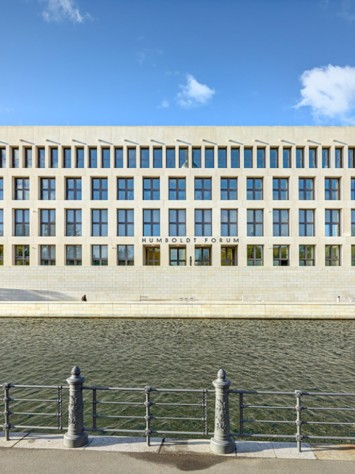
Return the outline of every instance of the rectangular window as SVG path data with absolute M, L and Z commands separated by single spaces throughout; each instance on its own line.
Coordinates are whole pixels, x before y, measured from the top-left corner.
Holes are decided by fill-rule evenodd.
M 81 178 L 66 178 L 66 184 L 65 199 L 68 200 L 81 200 L 82 198 L 82 182 Z
M 211 255 L 211 247 L 201 246 L 195 246 L 195 265 L 198 266 L 211 266 L 212 262 Z
M 212 234 L 212 210 L 210 209 L 195 209 L 194 213 L 195 215 L 195 236 L 211 236 Z
M 128 148 L 127 151 L 128 163 L 128 168 L 136 168 L 136 148 Z
M 108 210 L 106 209 L 92 209 L 91 212 L 91 236 L 101 237 L 103 236 L 107 236 L 108 234 Z
M 159 266 L 160 264 L 160 246 L 144 246 L 144 265 L 149 266 Z
M 274 245 L 273 248 L 273 265 L 276 266 L 289 266 L 289 246 L 287 245 Z
M 67 209 L 65 212 L 66 223 L 65 231 L 65 235 L 68 236 L 73 237 L 77 237 L 82 235 L 82 210 L 80 209 Z
M 0 236 L 3 236 L 4 234 L 4 216 L 3 209 L 0 209 Z
M 300 245 L 299 248 L 299 265 L 302 266 L 315 266 L 315 246 L 313 245 Z
M 40 178 L 40 199 L 43 200 L 55 200 L 56 198 L 56 185 L 55 178 Z
M 76 148 L 76 164 L 75 162 L 76 168 L 84 168 L 85 161 L 84 158 L 84 148 Z
M 175 148 L 167 148 L 166 151 L 166 168 L 174 168 L 176 167 L 175 160 L 176 159 L 175 154 Z
M 340 266 L 341 264 L 340 255 L 341 249 L 340 245 L 326 245 L 325 248 L 325 266 Z
M 37 168 L 45 168 L 46 164 L 45 155 L 45 149 L 44 147 L 41 147 L 37 148 Z
M 317 148 L 310 148 L 309 151 L 309 168 L 317 168 Z
M 251 148 L 244 148 L 244 168 L 253 168 L 253 149 Z
M 265 148 L 257 148 L 257 168 L 265 168 L 266 166 L 266 152 Z
M 201 148 L 192 148 L 192 167 L 195 168 L 201 168 Z
M 194 197 L 195 200 L 211 200 L 212 198 L 212 182 L 211 178 L 195 178 L 195 182 Z
M 117 209 L 117 236 L 124 237 L 134 237 L 134 209 Z
M 271 148 L 270 151 L 270 168 L 279 168 L 279 157 L 278 148 Z
M 63 151 L 63 168 L 71 168 L 72 164 L 71 155 L 71 148 L 64 148 Z
M 30 265 L 30 249 L 29 245 L 15 245 L 14 248 L 14 264 L 17 266 L 26 266 Z
M 351 200 L 355 200 L 355 178 L 351 178 Z
M 143 236 L 160 236 L 160 210 L 158 209 L 143 209 Z
M 292 167 L 291 158 L 291 148 L 283 148 L 283 168 L 290 168 Z
M 117 199 L 120 200 L 133 200 L 134 198 L 134 179 L 132 178 L 118 178 L 117 181 Z
M 355 209 L 351 209 L 351 236 L 355 236 Z
M 82 264 L 82 246 L 80 245 L 66 245 L 66 265 L 73 266 L 81 266 Z
M 186 266 L 186 247 L 178 247 L 170 246 L 169 251 L 169 265 L 174 266 Z
M 304 148 L 296 148 L 296 168 L 303 168 L 305 167 L 304 158 Z
M 237 178 L 221 178 L 221 200 L 237 200 Z
M 186 179 L 184 178 L 169 178 L 169 200 L 185 200 L 186 198 Z
M 325 236 L 330 237 L 336 237 L 340 236 L 340 210 L 338 209 L 325 209 Z
M 335 148 L 335 168 L 343 168 L 343 148 Z
M 97 160 L 97 148 L 89 148 L 89 168 L 97 168 L 98 165 Z
M 180 147 L 179 150 L 179 168 L 187 168 L 189 167 L 188 154 L 188 150 L 189 149 Z
M 287 209 L 273 209 L 273 236 L 278 237 L 282 237 L 289 236 L 289 210 Z
M 110 149 L 111 148 L 102 148 L 101 153 L 101 168 L 110 168 L 111 164 Z
M 331 167 L 330 162 L 330 149 L 328 148 L 322 148 L 322 168 L 329 168 Z
M 340 179 L 338 178 L 325 178 L 325 200 L 339 200 L 340 198 Z
M 56 264 L 56 250 L 55 245 L 40 245 L 40 265 L 49 266 L 57 265 Z
M 149 168 L 150 165 L 149 148 L 140 148 L 140 168 Z
M 6 149 L 4 148 L 0 148 L 0 168 L 5 168 L 6 166 Z
M 15 178 L 14 181 L 14 200 L 27 200 L 29 199 L 30 187 L 30 182 L 29 178 Z
M 4 184 L 2 176 L 0 179 L 0 200 L 3 200 L 4 196 L 4 186 L 3 188 Z
M 348 168 L 355 168 L 355 148 L 349 148 L 348 151 Z
M 27 168 L 32 168 L 32 148 L 27 148 L 27 146 L 24 150 L 24 167 Z
M 56 234 L 56 211 L 53 209 L 41 209 L 40 212 L 40 236 L 46 237 L 51 236 L 55 236 Z
M 134 246 L 132 245 L 117 245 L 117 265 L 120 266 L 133 266 L 134 264 Z
M 263 245 L 247 245 L 247 266 L 263 266 L 264 262 L 263 261 Z
M 114 151 L 115 155 L 115 168 L 122 168 L 124 167 L 123 148 L 121 147 L 116 147 Z
M 214 148 L 205 148 L 205 168 L 214 168 Z
M 221 209 L 221 236 L 238 236 L 237 221 L 237 216 L 238 212 L 237 209 Z
M 288 200 L 289 198 L 289 179 L 287 178 L 273 178 L 273 200 Z
M 153 150 L 153 167 L 156 168 L 162 168 L 162 148 L 158 147 L 154 147 Z
M 299 209 L 299 236 L 302 237 L 311 237 L 315 236 L 315 211 L 311 209 Z
M 221 266 L 237 266 L 237 246 L 222 246 L 221 249 Z
M 50 168 L 58 168 L 58 148 L 50 148 Z
M 313 200 L 315 199 L 314 186 L 314 178 L 299 178 L 299 200 Z
M 252 237 L 256 237 L 263 236 L 263 209 L 248 209 L 247 212 L 247 236 Z
M 218 168 L 227 168 L 227 149 L 225 148 L 220 148 L 219 146 L 218 151 Z
M 247 199 L 250 200 L 262 200 L 263 198 L 263 178 L 247 178 Z
M 159 200 L 160 198 L 160 178 L 143 178 L 143 200 Z
M 12 148 L 11 151 L 11 164 L 12 168 L 19 168 L 20 166 L 20 162 L 19 149 L 17 148 Z
M 4 246 L 2 245 L 0 245 L 0 266 L 3 266 L 4 264 Z
M 108 246 L 106 245 L 92 245 L 91 248 L 92 252 L 91 253 L 91 265 L 96 266 L 107 266 L 108 264 Z
M 15 209 L 14 212 L 14 236 L 18 236 L 22 237 L 31 235 L 30 234 L 30 218 L 29 209 Z
M 232 147 L 231 150 L 231 168 L 240 168 L 240 149 L 235 147 Z
M 108 198 L 108 179 L 106 178 L 92 178 L 91 183 L 91 199 L 94 200 L 107 200 Z
M 186 210 L 184 209 L 169 209 L 169 236 L 175 237 L 178 236 L 186 236 Z
M 351 245 L 351 265 L 354 266 L 355 266 L 355 245 Z

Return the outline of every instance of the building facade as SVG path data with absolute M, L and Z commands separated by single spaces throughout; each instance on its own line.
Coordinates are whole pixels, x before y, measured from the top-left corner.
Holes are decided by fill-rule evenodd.
M 264 300 L 276 298 L 275 289 L 282 289 L 281 299 L 296 299 L 309 290 L 316 290 L 320 299 L 346 288 L 345 296 L 352 299 L 353 273 L 355 262 L 355 127 L 0 127 L 0 282 L 5 288 L 8 281 L 33 271 L 32 288 L 59 278 L 64 288 L 71 275 L 87 277 L 91 271 L 100 272 L 104 280 L 124 283 L 128 297 L 179 297 L 218 298 L 221 283 L 228 291 L 227 299 L 252 298 L 253 283 L 262 280 L 254 292 Z M 157 285 L 167 286 L 166 291 L 145 295 L 142 287 L 130 296 L 130 280 L 138 280 L 151 271 Z M 203 293 L 191 289 L 193 283 L 207 285 Z M 267 279 L 275 279 L 276 288 Z M 293 289 L 281 285 L 286 281 Z

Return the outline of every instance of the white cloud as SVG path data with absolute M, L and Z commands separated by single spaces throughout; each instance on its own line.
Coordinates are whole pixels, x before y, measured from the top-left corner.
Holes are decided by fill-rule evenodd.
M 161 103 L 159 107 L 160 108 L 169 108 L 170 104 L 168 100 L 164 99 Z
M 76 4 L 75 0 L 40 0 L 40 2 L 44 4 L 44 8 L 42 12 L 42 15 L 45 21 L 50 22 L 54 22 L 58 23 L 64 21 L 69 21 L 73 23 L 83 23 L 86 19 L 90 18 L 90 15 L 86 13 L 82 14 Z
M 353 0 L 343 0 L 341 3 L 341 7 L 339 13 L 338 11 L 338 16 L 342 17 L 343 18 L 349 22 L 353 22 L 355 19 L 355 1 Z
M 302 74 L 301 79 L 302 84 L 301 95 L 302 99 L 296 104 L 296 108 L 307 106 L 311 108 L 313 114 L 318 118 L 335 119 L 340 119 L 341 121 L 349 123 L 354 121 L 355 109 L 355 67 L 346 66 L 344 67 L 329 65 L 325 67 L 314 68 L 306 71 Z
M 192 75 L 188 74 L 186 77 L 186 83 L 179 86 L 181 89 L 176 98 L 178 105 L 184 108 L 190 108 L 207 104 L 216 92 L 213 89 L 204 84 L 198 82 Z

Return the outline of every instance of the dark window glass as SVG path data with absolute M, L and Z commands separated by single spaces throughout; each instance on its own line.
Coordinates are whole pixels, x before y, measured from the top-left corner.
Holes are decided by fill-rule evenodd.
M 40 178 L 40 199 L 43 200 L 55 200 L 56 198 L 56 185 L 55 178 Z
M 236 266 L 237 264 L 237 246 L 222 246 L 221 249 L 221 266 Z
M 186 198 L 186 179 L 184 178 L 169 178 L 169 200 L 185 200 Z
M 315 199 L 314 190 L 314 178 L 299 178 L 299 199 L 302 200 L 313 200 Z
M 108 234 L 108 213 L 107 209 L 92 209 L 91 212 L 91 235 L 94 236 L 107 236 Z
M 186 247 L 170 247 L 169 250 L 169 265 L 174 266 L 186 266 Z
M 32 168 L 32 148 L 25 148 L 24 151 L 24 167 L 27 168 Z
M 166 151 L 166 168 L 175 168 L 176 164 L 175 163 L 175 148 L 167 148 Z
M 92 253 L 91 264 L 94 266 L 107 266 L 108 264 L 108 246 L 106 245 L 92 245 Z
M 153 147 L 153 167 L 156 168 L 162 168 L 162 148 Z
M 335 151 L 335 168 L 343 168 L 343 148 L 336 148 Z
M 64 148 L 63 151 L 63 168 L 71 168 L 72 164 L 71 161 L 71 148 Z
M 118 209 L 117 212 L 117 236 L 126 237 L 133 237 L 134 235 L 134 210 L 132 209 Z
M 26 266 L 30 265 L 30 249 L 29 245 L 15 245 L 14 248 L 14 264 L 17 266 Z
M 66 222 L 65 235 L 67 236 L 74 237 L 81 236 L 82 234 L 82 210 L 80 209 L 68 209 L 65 211 L 66 215 Z
M 101 167 L 104 168 L 110 168 L 111 164 L 110 152 L 110 148 L 102 148 L 101 153 Z
M 82 249 L 81 245 L 66 245 L 66 265 L 73 266 L 78 266 L 82 265 Z
M 158 209 L 144 209 L 143 212 L 143 235 L 146 236 L 159 236 L 160 234 L 160 210 Z
M 123 168 L 124 166 L 123 152 L 123 148 L 122 147 L 119 147 L 115 148 L 115 168 Z
M 84 168 L 84 148 L 76 148 L 76 168 Z
M 299 236 L 304 237 L 302 236 L 306 236 L 310 237 L 315 235 L 315 214 L 314 210 L 310 209 L 299 209 Z
M 310 148 L 309 151 L 309 168 L 317 168 L 317 149 L 315 148 Z
M 188 168 L 189 167 L 188 154 L 188 149 L 186 148 L 179 148 L 179 168 L 183 168 L 182 167 Z
M 66 200 L 81 200 L 82 198 L 82 183 L 81 178 L 66 178 Z
M 315 266 L 315 246 L 313 245 L 300 245 L 299 248 L 299 265 L 302 266 Z
M 237 236 L 238 234 L 237 223 L 237 209 L 221 209 L 221 236 Z
M 355 168 L 355 148 L 349 148 L 348 151 L 348 168 Z
M 22 237 L 31 235 L 30 234 L 30 218 L 29 209 L 15 209 L 14 212 L 14 236 L 18 236 Z
M 289 210 L 287 209 L 273 209 L 273 236 L 283 237 L 285 236 L 289 236 Z
M 263 236 L 263 209 L 248 209 L 247 212 L 247 236 L 254 237 Z
M 15 178 L 14 181 L 14 199 L 17 200 L 28 200 L 30 196 L 30 182 L 29 178 Z
M 304 160 L 304 149 L 302 148 L 296 148 L 296 168 L 303 168 L 305 167 Z
M 107 178 L 92 178 L 91 185 L 92 183 L 91 198 L 93 200 L 107 200 L 108 198 L 108 182 Z
M 117 181 L 117 199 L 120 200 L 133 200 L 134 198 L 134 179 L 132 178 L 118 178 Z
M 265 148 L 257 148 L 257 168 L 265 168 L 266 164 L 266 152 Z
M 143 178 L 143 200 L 159 200 L 160 198 L 160 178 Z
M 278 148 L 271 148 L 270 151 L 270 168 L 278 168 L 279 166 L 279 157 Z
M 37 168 L 45 168 L 45 149 L 44 147 L 41 147 L 37 148 Z
M 247 178 L 247 199 L 250 200 L 262 200 L 263 198 L 263 178 Z
M 140 168 L 149 168 L 150 163 L 149 162 L 150 157 L 149 156 L 149 148 L 141 148 L 140 151 Z
M 97 168 L 98 164 L 97 163 L 97 148 L 89 148 L 89 168 Z
M 325 178 L 325 200 L 339 200 L 340 198 L 340 179 L 338 178 Z
M 325 265 L 328 266 L 340 266 L 341 263 L 340 258 L 341 247 L 338 245 L 326 245 L 325 248 Z
M 237 200 L 237 178 L 221 178 L 221 200 Z
M 276 266 L 289 266 L 289 246 L 287 245 L 274 245 L 273 248 L 273 265 Z
M 231 148 L 231 168 L 240 168 L 240 149 L 235 147 Z
M 3 236 L 4 234 L 4 218 L 3 209 L 0 209 L 0 236 Z
M 335 237 L 340 236 L 340 210 L 338 209 L 325 209 L 325 236 L 329 237 Z
M 291 149 L 289 148 L 283 148 L 283 168 L 290 168 L 292 167 L 291 158 Z
M 20 166 L 20 162 L 19 149 L 17 148 L 12 148 L 11 151 L 11 164 L 12 168 L 19 168 Z
M 351 236 L 355 236 L 355 209 L 352 209 L 351 212 Z
M 250 266 L 263 266 L 263 246 L 261 245 L 247 245 L 247 265 Z
M 289 179 L 287 178 L 273 178 L 273 200 L 288 200 L 289 198 Z
M 145 246 L 144 249 L 144 265 L 151 266 L 159 266 L 160 264 L 160 247 L 158 246 Z
M 169 209 L 169 236 L 174 236 L 172 237 L 181 236 L 186 236 L 186 210 L 184 209 Z
M 214 168 L 214 148 L 205 148 L 205 168 Z
M 195 209 L 195 236 L 211 236 L 212 234 L 212 210 L 210 209 Z
M 211 266 L 212 262 L 211 257 L 211 247 L 207 247 L 197 246 L 195 248 L 195 265 L 198 266 Z
M 58 168 L 58 148 L 50 148 L 50 167 L 53 168 Z
M 253 168 L 253 149 L 251 148 L 244 148 L 244 168 Z
M 192 167 L 195 168 L 201 168 L 201 148 L 192 148 Z
M 6 149 L 4 148 L 0 148 L 0 168 L 5 168 L 6 166 Z
M 56 234 L 56 211 L 53 209 L 41 209 L 40 212 L 40 236 L 44 237 L 55 236 Z
M 218 168 L 227 168 L 227 149 L 225 148 L 218 148 Z
M 197 200 L 211 200 L 212 198 L 212 182 L 211 178 L 195 178 L 195 184 L 194 199 Z
M 127 149 L 128 159 L 128 168 L 136 168 L 136 148 L 129 148 Z
M 40 265 L 50 266 L 56 264 L 56 250 L 55 245 L 40 245 Z
M 118 245 L 117 248 L 117 265 L 122 266 L 130 266 L 134 265 L 134 246 L 132 245 Z
M 330 168 L 330 149 L 328 148 L 322 148 L 322 168 Z
M 355 200 L 355 178 L 351 178 L 351 200 Z
M 4 195 L 3 190 L 4 192 L 4 185 L 3 178 L 0 178 L 0 200 L 3 200 Z

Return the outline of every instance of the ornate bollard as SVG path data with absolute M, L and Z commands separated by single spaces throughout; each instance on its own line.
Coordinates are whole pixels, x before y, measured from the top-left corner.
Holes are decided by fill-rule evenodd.
M 85 379 L 80 374 L 81 372 L 79 366 L 74 366 L 71 372 L 71 377 L 66 380 L 69 385 L 69 399 L 68 416 L 69 414 L 68 430 L 64 437 L 64 446 L 68 448 L 75 448 L 85 446 L 88 442 L 88 434 L 84 431 L 83 414 L 83 405 L 82 386 Z
M 220 369 L 217 375 L 217 379 L 213 383 L 215 390 L 215 424 L 214 435 L 210 442 L 211 451 L 216 454 L 229 454 L 235 452 L 236 449 L 235 442 L 230 434 L 229 403 L 229 389 L 231 382 L 227 379 L 225 369 Z

